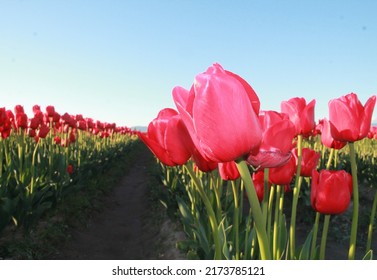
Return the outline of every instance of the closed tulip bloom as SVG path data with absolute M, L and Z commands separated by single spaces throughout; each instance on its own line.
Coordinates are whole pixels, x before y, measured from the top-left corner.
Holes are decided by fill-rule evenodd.
M 259 170 L 259 171 L 253 173 L 252 177 L 253 183 L 254 186 L 257 193 L 258 199 L 261 202 L 263 200 L 264 196 L 264 172 L 263 170 Z M 271 184 L 272 183 L 268 182 L 268 187 L 272 186 L 271 185 Z
M 218 167 L 218 163 L 216 162 L 206 160 L 198 151 L 194 145 L 192 143 L 191 146 L 191 154 L 192 154 L 191 158 L 194 162 L 195 164 L 195 168 L 196 168 L 203 172 L 210 172 L 217 169 Z
M 37 112 L 41 112 L 41 109 L 39 105 L 34 105 L 32 108 L 33 113 L 36 114 Z
M 44 124 L 39 128 L 38 136 L 41 138 L 45 138 L 48 134 L 50 131 L 50 127 Z
M 46 107 L 46 115 L 50 118 L 52 118 L 54 116 L 55 112 L 55 107 L 51 105 L 50 105 Z
M 352 192 L 352 175 L 343 170 L 322 170 L 319 172 L 316 170 L 314 170 L 312 176 L 311 199 L 311 204 L 314 210 L 320 213 L 325 214 L 340 214 L 346 211 L 350 203 Z
M 332 136 L 335 140 L 347 142 L 353 142 L 365 138 L 368 134 L 371 124 L 372 115 L 376 101 L 376 96 L 371 96 L 363 106 L 355 93 L 350 93 L 350 94 L 334 99 L 329 102 L 329 115 L 330 127 Z
M 28 119 L 26 114 L 24 113 L 19 113 L 17 114 L 16 115 L 16 127 L 19 128 L 25 129 L 28 128 Z
M 257 152 L 262 138 L 262 131 L 258 119 L 256 109 L 258 108 L 259 100 L 255 93 L 250 94 L 251 86 L 245 87 L 245 81 L 238 78 L 239 76 L 231 74 L 223 69 L 219 64 L 214 64 L 203 73 L 197 75 L 193 85 L 189 91 L 181 87 L 175 87 L 173 90 L 173 98 L 178 110 L 187 129 L 196 147 L 199 151 L 207 160 L 217 162 L 227 162 L 246 157 L 250 153 Z
M 147 133 L 139 133 L 140 138 L 149 148 L 161 162 L 166 165 L 173 166 L 185 164 L 191 156 L 190 150 L 192 145 L 190 137 L 178 113 L 173 109 L 167 108 L 160 111 L 157 117 L 149 124 Z
M 371 127 L 368 133 L 368 138 L 371 139 L 377 139 L 377 126 L 371 126 Z
M 291 182 L 293 178 L 296 171 L 296 162 L 294 157 L 292 155 L 288 161 L 287 163 L 279 167 L 269 169 L 269 180 L 272 184 L 281 185 L 289 185 Z
M 4 108 L 0 108 L 0 129 L 1 137 L 4 139 L 6 139 L 10 134 L 12 128 L 12 124 L 10 119 L 9 119 L 5 108 L 3 107 Z
M 235 180 L 239 178 L 240 176 L 240 174 L 234 161 L 231 162 L 221 163 L 218 164 L 219 168 L 219 173 L 222 179 L 225 180 Z
M 31 118 L 29 124 L 29 128 L 34 129 L 34 130 L 37 129 L 42 122 L 41 123 L 40 119 L 33 117 L 35 118 Z
M 21 105 L 16 105 L 14 109 L 15 114 L 18 115 L 16 114 L 21 114 L 25 113 L 24 110 L 23 106 Z
M 255 167 L 269 168 L 276 167 L 283 165 L 289 160 L 291 156 L 292 142 L 296 132 L 295 127 L 286 115 L 273 111 L 265 111 L 260 113 L 259 118 L 263 132 L 263 138 L 259 150 L 257 154 L 250 154 L 247 159 L 247 162 Z
M 296 97 L 286 101 L 281 102 L 281 112 L 287 114 L 292 122 L 296 128 L 296 135 L 302 135 L 306 137 L 312 134 L 315 128 L 315 120 L 314 116 L 315 102 L 314 98 L 310 103 L 306 104 L 306 100 L 303 98 Z
M 316 151 L 309 148 L 303 148 L 302 151 L 301 169 L 300 176 L 307 177 L 311 177 L 312 175 L 312 171 L 316 169 L 321 155 L 317 152 Z M 293 152 L 296 161 L 296 165 L 297 165 L 298 159 L 298 151 L 296 147 Z
M 72 174 L 73 174 L 74 169 L 72 164 L 69 164 L 67 167 L 67 173 Z
M 326 118 L 321 121 L 322 122 L 321 133 L 321 143 L 325 146 L 329 148 L 340 149 L 344 147 L 347 143 L 348 142 L 339 141 L 335 140 L 332 136 L 330 127 L 330 123 L 329 122 Z

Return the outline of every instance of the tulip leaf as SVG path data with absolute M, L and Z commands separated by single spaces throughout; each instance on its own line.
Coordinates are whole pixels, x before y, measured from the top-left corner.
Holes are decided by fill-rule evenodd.
M 286 223 L 285 215 L 282 215 L 282 220 L 279 226 L 280 236 L 280 244 L 278 244 L 280 253 L 280 259 L 282 259 L 284 254 L 284 251 L 286 247 L 288 238 L 288 233 Z
M 365 255 L 363 258 L 363 260 L 373 260 L 373 251 L 371 248 Z
M 313 234 L 313 230 L 311 230 L 307 237 L 307 238 L 301 249 L 301 250 L 299 254 L 299 259 L 302 260 L 308 260 L 310 255 L 310 250 L 311 242 Z

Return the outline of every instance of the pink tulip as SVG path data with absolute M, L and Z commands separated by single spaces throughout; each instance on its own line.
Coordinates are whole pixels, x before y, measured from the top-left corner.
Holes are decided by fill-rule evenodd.
M 191 157 L 192 142 L 188 133 L 178 113 L 173 109 L 167 108 L 160 111 L 157 117 L 149 124 L 147 133 L 139 133 L 140 138 L 149 148 L 155 155 L 158 158 L 165 164 L 171 166 L 185 164 L 187 160 Z
M 330 127 L 332 136 L 335 140 L 347 142 L 353 142 L 365 138 L 368 134 L 371 124 L 371 120 L 376 100 L 376 96 L 371 96 L 363 106 L 355 93 L 350 93 L 350 94 L 334 99 L 329 102 L 329 111 Z
M 322 124 L 321 131 L 321 143 L 328 148 L 341 149 L 348 143 L 342 141 L 338 141 L 333 138 L 331 134 L 330 124 L 328 120 L 326 118 L 322 120 L 321 119 Z
M 296 171 L 296 162 L 294 157 L 292 156 L 288 161 L 287 163 L 279 167 L 274 168 L 270 168 L 269 173 L 269 180 L 272 184 L 281 185 L 289 185 L 291 182 L 293 178 Z
M 222 179 L 225 180 L 235 180 L 239 178 L 240 176 L 240 174 L 234 161 L 230 162 L 222 163 L 217 164 L 219 165 L 219 173 Z
M 309 148 L 303 148 L 302 151 L 301 169 L 300 176 L 307 177 L 311 177 L 312 175 L 312 171 L 316 169 L 321 155 L 317 152 L 316 151 Z M 296 162 L 296 166 L 298 162 L 298 150 L 296 147 L 293 151 L 293 155 L 294 155 Z
M 202 73 L 197 75 L 193 85 L 189 91 L 181 87 L 175 87 L 173 90 L 173 98 L 184 123 L 197 149 L 207 160 L 217 162 L 227 162 L 236 160 L 247 156 L 248 154 L 257 152 L 262 138 L 262 132 L 256 112 L 259 102 L 258 97 L 254 94 L 250 94 L 251 86 L 245 87 L 245 81 L 235 74 L 225 71 L 219 64 L 215 64 Z
M 268 168 L 282 166 L 289 160 L 291 156 L 292 142 L 296 132 L 295 127 L 286 115 L 273 111 L 265 111 L 260 113 L 259 119 L 263 130 L 263 138 L 258 153 L 254 155 L 250 154 L 247 159 L 248 163 L 256 167 Z
M 281 112 L 287 114 L 292 122 L 296 128 L 296 135 L 300 134 L 306 137 L 312 134 L 315 128 L 314 110 L 315 106 L 315 100 L 312 100 L 310 103 L 306 104 L 306 100 L 303 98 L 296 97 L 286 101 L 281 102 Z

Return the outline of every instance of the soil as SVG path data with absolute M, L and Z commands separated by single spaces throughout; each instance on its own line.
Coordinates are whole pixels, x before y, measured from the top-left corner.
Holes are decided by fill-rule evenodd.
M 160 211 L 156 212 L 156 206 L 148 199 L 151 176 L 148 171 L 154 160 L 153 155 L 146 147 L 141 147 L 132 166 L 112 192 L 104 199 L 102 212 L 95 216 L 84 229 L 74 229 L 70 232 L 71 238 L 53 258 L 57 259 L 78 260 L 104 260 L 171 259 L 183 259 L 182 255 L 175 246 L 176 241 L 183 238 L 183 233 Z

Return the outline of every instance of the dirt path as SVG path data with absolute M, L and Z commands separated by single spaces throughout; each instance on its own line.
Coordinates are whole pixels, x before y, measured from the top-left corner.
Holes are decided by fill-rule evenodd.
M 146 147 L 142 147 L 136 156 L 133 164 L 127 173 L 109 196 L 105 198 L 103 212 L 92 219 L 87 228 L 79 230 L 75 230 L 71 233 L 72 237 L 56 258 L 59 259 L 84 259 L 88 260 L 135 259 L 154 259 L 158 258 L 155 248 L 160 245 L 155 242 L 160 242 L 161 227 L 150 226 L 151 220 L 150 216 L 152 209 L 147 197 L 148 193 L 148 185 L 150 178 L 148 172 L 148 167 L 153 163 L 154 159 L 151 153 Z

